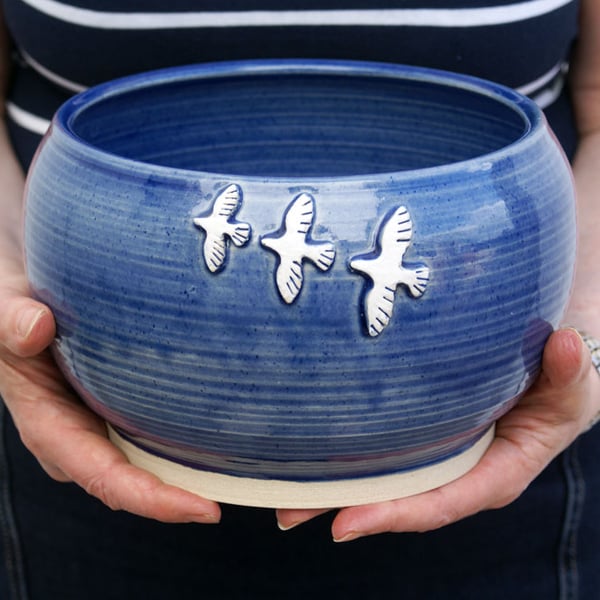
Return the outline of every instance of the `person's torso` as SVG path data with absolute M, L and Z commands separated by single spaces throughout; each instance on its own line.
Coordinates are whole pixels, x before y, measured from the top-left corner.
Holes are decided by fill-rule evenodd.
M 3 0 L 5 17 L 20 53 L 20 67 L 16 70 L 8 116 L 31 129 L 41 130 L 61 101 L 74 92 L 101 81 L 140 71 L 188 63 L 255 58 L 331 58 L 395 62 L 458 71 L 498 81 L 527 93 L 547 109 L 557 102 L 561 94 L 569 56 L 577 31 L 578 0 L 377 0 L 257 0 L 252 2 L 241 0 L 108 0 Z M 568 117 L 566 104 L 560 114 L 550 114 L 564 144 L 570 125 L 557 121 Z

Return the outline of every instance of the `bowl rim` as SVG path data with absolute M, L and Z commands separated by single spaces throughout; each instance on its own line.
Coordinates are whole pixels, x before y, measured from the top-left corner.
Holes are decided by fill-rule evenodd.
M 87 161 L 121 171 L 136 171 L 141 174 L 149 173 L 169 179 L 212 177 L 242 181 L 270 181 L 275 183 L 296 182 L 339 182 L 374 181 L 388 178 L 413 180 L 456 172 L 488 170 L 492 164 L 514 154 L 518 146 L 523 151 L 549 128 L 543 111 L 534 101 L 510 87 L 485 79 L 461 73 L 404 64 L 367 61 L 324 59 L 250 59 L 246 60 L 197 63 L 142 72 L 107 81 L 80 92 L 61 105 L 54 115 L 44 141 L 59 132 L 67 148 L 84 156 Z M 495 150 L 470 158 L 422 168 L 336 176 L 275 176 L 198 170 L 168 166 L 126 157 L 98 148 L 81 137 L 74 131 L 74 122 L 87 108 L 119 95 L 158 85 L 168 85 L 196 79 L 211 79 L 279 74 L 286 75 L 324 75 L 413 80 L 454 88 L 488 97 L 514 111 L 523 121 L 523 133 L 513 141 Z

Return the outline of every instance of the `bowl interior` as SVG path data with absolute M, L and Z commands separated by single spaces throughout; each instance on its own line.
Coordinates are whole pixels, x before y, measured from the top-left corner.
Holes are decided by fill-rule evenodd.
M 125 88 L 82 107 L 71 116 L 69 126 L 73 134 L 91 145 L 114 155 L 164 166 L 247 176 L 290 177 L 354 176 L 432 167 L 478 157 L 500 149 L 518 140 L 529 130 L 526 115 L 503 98 L 468 87 L 419 78 L 365 76 L 342 73 L 277 73 L 267 72 L 163 81 L 131 89 Z

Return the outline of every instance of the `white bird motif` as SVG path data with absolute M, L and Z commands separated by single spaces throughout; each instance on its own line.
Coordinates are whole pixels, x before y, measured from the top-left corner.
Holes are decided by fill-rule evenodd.
M 372 281 L 372 286 L 364 296 L 364 312 L 368 334 L 373 337 L 378 336 L 390 322 L 394 305 L 396 288 L 402 284 L 406 286 L 410 294 L 415 298 L 421 297 L 425 291 L 429 280 L 429 268 L 422 264 L 409 269 L 403 265 L 403 257 L 411 242 L 413 231 L 412 220 L 406 207 L 400 205 L 380 226 L 378 238 L 379 252 L 355 257 L 350 260 L 350 266 L 353 270 L 365 275 Z
M 315 217 L 315 201 L 312 195 L 303 192 L 294 198 L 285 213 L 282 228 L 277 232 L 262 236 L 260 240 L 261 245 L 277 254 L 279 258 L 279 263 L 276 269 L 275 278 L 277 288 L 284 301 L 288 304 L 293 303 L 302 289 L 304 277 L 302 261 L 309 260 L 322 271 L 326 271 L 331 268 L 335 258 L 335 249 L 332 242 L 313 242 L 310 238 L 310 232 L 313 226 Z
M 223 269 L 227 258 L 227 239 L 231 240 L 235 246 L 242 247 L 249 241 L 251 234 L 251 228 L 248 223 L 238 222 L 233 218 L 240 208 L 242 201 L 242 189 L 236 184 L 231 184 L 216 196 L 210 213 L 194 218 L 193 222 L 195 226 L 205 231 L 206 235 L 203 247 L 204 260 L 208 269 L 213 273 Z

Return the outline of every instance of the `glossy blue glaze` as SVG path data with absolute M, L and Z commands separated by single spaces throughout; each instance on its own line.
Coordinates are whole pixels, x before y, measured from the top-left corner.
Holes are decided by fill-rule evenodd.
M 35 161 L 27 183 L 25 240 L 28 273 L 34 294 L 52 307 L 58 323 L 55 358 L 84 400 L 136 444 L 184 464 L 235 475 L 296 480 L 318 480 L 397 472 L 438 462 L 473 444 L 496 418 L 508 410 L 536 377 L 545 340 L 559 322 L 569 296 L 575 253 L 574 196 L 569 168 L 540 111 L 530 101 L 503 87 L 466 77 L 399 66 L 356 63 L 277 61 L 203 65 L 145 74 L 100 86 L 77 96 L 60 109 Z M 388 295 L 387 316 L 380 321 L 370 313 L 378 286 Z M 368 259 L 396 256 L 378 276 Z M 408 281 L 417 272 L 422 274 L 416 289 Z

